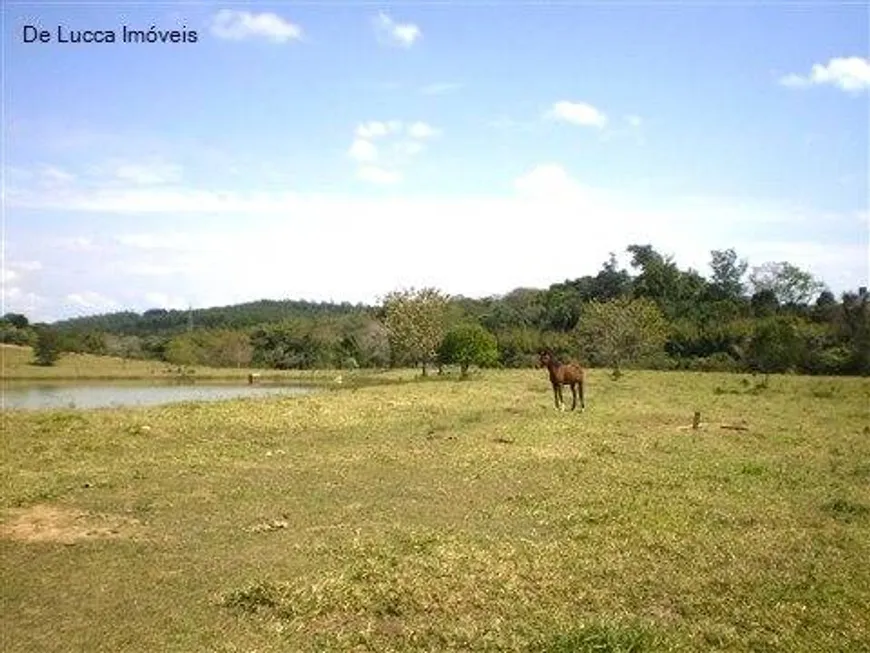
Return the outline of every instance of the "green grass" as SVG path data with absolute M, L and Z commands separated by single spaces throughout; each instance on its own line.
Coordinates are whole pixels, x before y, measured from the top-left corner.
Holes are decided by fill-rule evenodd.
M 30 347 L 0 344 L 0 378 L 5 382 L 147 380 L 159 381 L 164 380 L 247 382 L 248 373 L 260 374 L 260 381 L 299 381 L 315 385 L 332 384 L 335 378 L 341 375 L 344 384 L 363 385 L 390 382 L 401 376 L 393 372 L 365 370 L 281 370 L 250 368 L 215 368 L 200 366 L 179 366 L 159 361 L 70 353 L 64 353 L 53 366 L 41 366 L 33 364 L 33 353 Z
M 143 408 L 5 413 L 2 495 L 2 629 L 6 651 L 610 651 L 866 651 L 870 635 L 870 380 L 771 376 L 767 388 L 739 375 L 632 372 L 615 383 L 604 370 L 592 370 L 586 413 L 556 413 L 544 371 L 488 371 L 470 381 L 409 382 L 310 395 Z M 694 410 L 701 410 L 705 429 L 689 430 Z M 746 425 L 746 431 L 720 429 L 721 423 Z M 401 370 L 390 378 L 410 380 L 415 373 Z

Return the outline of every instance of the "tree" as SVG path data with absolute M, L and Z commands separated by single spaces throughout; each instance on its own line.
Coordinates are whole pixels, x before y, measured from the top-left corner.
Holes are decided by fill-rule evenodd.
M 593 301 L 585 306 L 576 331 L 582 347 L 592 361 L 613 367 L 616 377 L 620 374 L 622 365 L 634 363 L 645 357 L 662 352 L 668 333 L 668 325 L 659 307 L 651 299 L 622 297 L 604 302 Z
M 696 308 L 706 289 L 707 282 L 696 270 L 681 271 L 671 256 L 664 257 L 650 245 L 631 245 L 626 250 L 632 254 L 631 266 L 641 271 L 633 281 L 633 292 L 636 297 L 644 297 L 654 300 L 666 316 L 672 320 Z
M 803 342 L 798 331 L 798 324 L 794 318 L 789 316 L 779 315 L 760 320 L 756 325 L 747 352 L 748 363 L 752 369 L 765 374 L 788 371 L 800 361 L 804 353 L 802 349 Z
M 632 255 L 631 266 L 641 271 L 634 280 L 634 291 L 636 296 L 657 300 L 660 304 L 668 299 L 677 286 L 679 275 L 679 270 L 671 257 L 665 257 L 655 250 L 652 245 L 629 245 L 626 250 Z
M 345 337 L 345 348 L 348 354 L 353 357 L 360 367 L 388 367 L 390 360 L 390 351 L 389 334 L 382 323 L 374 319 L 366 318 L 361 323 L 353 325 Z
M 428 287 L 417 290 L 413 288 L 394 291 L 387 294 L 383 301 L 384 324 L 389 334 L 390 345 L 393 354 L 405 357 L 410 363 L 422 365 L 422 375 L 427 376 L 427 363 L 433 361 L 445 333 L 449 298 L 436 288 Z
M 37 365 L 46 366 L 53 366 L 60 356 L 60 337 L 56 330 L 49 327 L 40 325 L 35 329 L 36 335 L 36 342 L 34 348 L 35 361 Z
M 773 290 L 767 288 L 756 291 L 752 296 L 750 301 L 753 315 L 760 318 L 772 316 L 779 310 L 779 301 L 776 294 Z
M 187 334 L 182 334 L 170 340 L 165 349 L 164 354 L 166 361 L 174 365 L 183 366 L 192 366 L 197 365 L 200 361 L 199 349 L 193 339 Z
M 446 364 L 459 364 L 461 368 L 461 377 L 466 377 L 469 366 L 489 367 L 497 364 L 499 357 L 498 346 L 495 336 L 479 324 L 473 323 L 458 324 L 448 331 L 439 347 L 438 354 L 439 360 Z
M 713 272 L 710 287 L 714 299 L 735 301 L 740 299 L 744 292 L 744 285 L 743 280 L 748 268 L 748 262 L 744 260 L 738 260 L 736 252 L 732 249 L 725 250 L 712 250 L 710 266 Z
M 592 280 L 591 287 L 591 296 L 587 299 L 597 299 L 602 301 L 616 298 L 629 293 L 631 285 L 631 277 L 628 271 L 619 268 L 615 253 L 610 252 L 608 260 L 603 264 L 602 268 Z
M 870 374 L 870 294 L 863 286 L 857 293 L 845 292 L 842 296 L 842 308 L 841 331 L 845 337 L 851 352 L 850 372 L 865 375 Z
M 515 327 L 497 332 L 497 340 L 501 363 L 509 367 L 527 367 L 533 365 L 541 344 L 541 333 L 529 327 Z
M 569 332 L 575 327 L 579 318 L 581 301 L 579 294 L 569 283 L 552 285 L 544 297 L 545 312 L 544 317 L 546 327 L 555 330 Z
M 14 313 L 9 312 L 5 314 L 0 320 L 6 322 L 19 329 L 24 329 L 29 326 L 29 322 L 26 316 L 22 314 Z
M 750 281 L 756 294 L 762 291 L 769 291 L 773 293 L 780 305 L 788 305 L 795 306 L 808 304 L 825 289 L 824 284 L 815 279 L 811 274 L 787 262 L 769 262 L 754 268 L 750 276 Z

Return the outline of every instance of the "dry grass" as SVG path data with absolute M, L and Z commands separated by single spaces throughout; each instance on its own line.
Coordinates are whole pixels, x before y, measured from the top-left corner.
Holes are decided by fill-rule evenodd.
M 181 367 L 160 361 L 133 359 L 85 354 L 64 353 L 53 366 L 41 366 L 33 364 L 33 353 L 30 347 L 0 344 L 0 378 L 6 381 L 67 380 L 111 380 L 131 379 L 148 380 L 175 379 L 183 374 L 193 379 L 245 381 L 250 372 L 260 374 L 262 380 L 302 380 L 313 382 L 331 381 L 339 374 L 348 379 L 373 377 L 373 373 L 369 371 L 299 370 L 278 370 L 250 368 L 214 368 L 199 366 L 187 366 Z M 376 375 L 390 377 L 389 372 Z
M 7 651 L 424 651 L 865 651 L 870 637 L 870 482 L 869 380 L 772 377 L 768 388 L 758 389 L 754 378 L 713 374 L 633 373 L 614 383 L 604 371 L 592 371 L 587 413 L 557 413 L 543 371 L 490 372 L 469 382 L 447 381 L 353 388 L 335 393 L 124 410 L 8 412 L 4 417 L 2 624 Z M 749 430 L 682 430 L 697 409 L 710 424 L 741 423 Z M 25 524 L 49 513 L 57 537 L 28 538 Z

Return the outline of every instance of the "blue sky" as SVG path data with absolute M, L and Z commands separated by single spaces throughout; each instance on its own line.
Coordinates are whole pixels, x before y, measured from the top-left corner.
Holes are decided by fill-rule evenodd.
M 868 284 L 868 95 L 870 71 L 867 6 L 856 3 L 613 3 L 511 4 L 223 3 L 6 3 L 3 7 L 4 210 L 3 309 L 43 320 L 124 309 L 203 307 L 266 298 L 325 299 L 372 302 L 396 287 L 435 285 L 450 293 L 482 296 L 596 273 L 611 250 L 621 255 L 631 243 L 650 243 L 682 265 L 709 274 L 710 250 L 732 247 L 753 266 L 784 259 L 811 271 L 836 292 Z M 81 30 L 196 29 L 197 43 L 23 43 L 23 26 L 30 24 L 51 32 Z

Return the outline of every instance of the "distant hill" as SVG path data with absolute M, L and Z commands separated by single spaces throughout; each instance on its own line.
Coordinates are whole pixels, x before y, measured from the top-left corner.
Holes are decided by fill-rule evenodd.
M 58 321 L 52 324 L 60 331 L 69 332 L 99 331 L 121 335 L 173 334 L 186 330 L 191 321 L 195 327 L 237 329 L 296 318 L 318 318 L 369 312 L 371 308 L 362 304 L 319 302 L 311 302 L 303 300 L 263 300 L 227 306 L 189 310 L 150 309 L 141 314 L 131 311 L 126 311 L 74 318 Z

